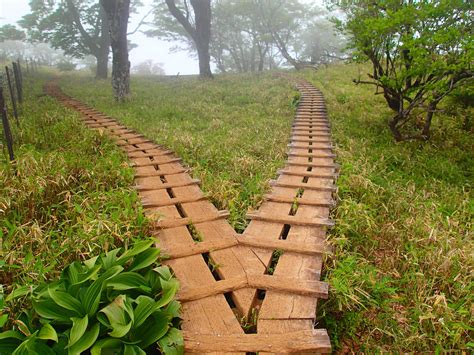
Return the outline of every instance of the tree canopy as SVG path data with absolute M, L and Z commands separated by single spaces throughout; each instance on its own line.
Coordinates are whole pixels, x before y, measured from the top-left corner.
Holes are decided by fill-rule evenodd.
M 333 2 L 345 12 L 347 17 L 345 21 L 339 21 L 338 26 L 350 36 L 350 46 L 355 49 L 353 56 L 355 60 L 363 62 L 369 60 L 373 69 L 366 80 L 359 79 L 355 82 L 374 85 L 383 95 L 388 105 L 395 113 L 388 124 L 396 140 L 417 138 L 428 139 L 433 116 L 440 101 L 457 88 L 464 85 L 472 85 L 474 52 L 472 4 L 463 0 L 405 1 L 387 0 L 381 1 L 337 0 Z M 416 112 L 425 111 L 425 119 L 420 133 L 416 133 Z
M 19 24 L 26 29 L 30 40 L 50 43 L 55 48 L 64 50 L 65 54 L 78 58 L 82 58 L 88 55 L 95 56 L 97 63 L 96 77 L 107 78 L 108 59 L 110 48 L 110 41 L 105 14 L 99 3 L 93 0 L 66 0 L 62 1 L 56 0 L 47 1 L 33 0 L 30 3 L 31 12 L 23 17 Z

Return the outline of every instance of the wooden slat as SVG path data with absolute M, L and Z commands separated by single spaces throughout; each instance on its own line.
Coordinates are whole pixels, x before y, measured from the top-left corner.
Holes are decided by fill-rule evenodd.
M 175 198 L 171 198 L 168 200 L 164 200 L 151 202 L 147 202 L 144 198 L 142 201 L 143 207 L 148 208 L 157 207 L 161 207 L 166 206 L 175 205 L 179 203 L 182 204 L 200 201 L 205 199 L 207 198 L 203 195 L 204 196 L 191 197 L 185 196 L 187 197 Z
M 333 179 L 337 178 L 338 174 L 334 173 L 321 173 L 310 171 L 312 172 L 304 171 L 297 171 L 289 169 L 283 169 L 278 171 L 279 174 L 284 174 L 293 176 L 308 177 L 318 178 L 329 179 Z
M 162 176 L 180 174 L 184 173 L 188 173 L 191 169 L 177 168 L 173 168 L 173 170 L 156 170 L 151 172 L 143 173 L 136 173 L 135 176 L 137 178 L 158 177 Z
M 285 252 L 299 253 L 311 255 L 322 254 L 330 252 L 328 248 L 325 244 L 317 243 L 307 243 L 289 242 L 285 240 L 274 240 L 270 241 L 266 240 L 258 239 L 258 236 L 252 236 L 247 234 L 244 236 L 235 236 L 238 242 L 243 245 L 259 248 L 266 249 L 281 250 Z
M 271 186 L 282 187 L 298 189 L 301 188 L 307 190 L 309 190 L 332 191 L 330 192 L 336 191 L 336 186 L 317 185 L 306 183 L 298 182 L 300 183 L 287 183 L 273 180 L 269 182 Z
M 294 152 L 290 152 L 286 154 L 291 157 L 303 157 L 322 158 L 334 158 L 335 156 L 335 154 L 331 153 L 306 153 Z M 318 150 L 318 148 L 314 148 L 313 150 Z
M 221 354 L 234 351 L 245 352 L 263 352 L 286 353 L 299 353 L 308 352 L 329 353 L 331 350 L 330 340 L 326 330 L 322 329 L 312 329 L 281 334 L 256 334 L 234 335 L 222 335 L 216 336 L 212 334 L 208 335 L 197 333 L 187 332 L 183 332 L 185 348 L 185 352 L 190 353 L 195 353 L 214 352 Z
M 278 290 L 276 291 L 302 295 L 311 295 L 320 298 L 327 298 L 328 292 L 328 287 L 327 283 L 319 281 L 300 280 L 297 284 L 294 279 L 269 275 L 247 275 L 247 277 L 242 277 L 217 281 L 213 286 L 207 286 L 190 288 L 182 287 L 177 294 L 177 299 L 181 302 L 188 302 L 205 298 L 229 292 L 238 290 L 245 287 L 251 287 L 264 290 Z
M 259 212 L 257 213 L 247 213 L 246 218 L 253 220 L 265 221 L 274 223 L 278 223 L 292 225 L 313 226 L 317 226 L 334 227 L 334 221 L 324 218 L 319 218 L 315 217 L 310 219 L 306 218 L 301 218 L 298 216 L 289 216 L 291 215 L 282 216 L 272 215 Z
M 224 211 L 219 211 L 214 215 L 196 218 L 185 217 L 181 218 L 167 218 L 155 222 L 152 224 L 158 228 L 172 228 L 189 225 L 191 224 L 196 225 L 202 223 L 213 221 L 220 219 L 226 218 L 230 215 L 228 211 L 222 210 Z
M 180 162 L 183 160 L 180 158 L 167 158 L 169 159 L 156 160 L 152 160 L 145 162 L 132 162 L 131 166 L 138 167 L 150 166 L 167 164 Z M 148 156 L 143 156 L 143 158 L 146 158 Z M 158 154 L 156 157 L 160 157 Z M 137 158 L 142 158 L 140 157 L 134 157 Z
M 199 185 L 201 180 L 197 179 L 192 179 L 187 181 L 174 183 L 152 184 L 146 185 L 148 184 L 142 184 L 135 186 L 135 189 L 139 191 L 144 191 L 159 190 L 163 189 L 180 187 L 194 185 Z
M 297 205 L 319 206 L 324 207 L 334 207 L 335 203 L 335 200 L 319 199 L 312 199 L 300 198 L 285 196 L 274 194 L 269 194 L 264 196 L 264 199 L 274 202 L 285 203 L 297 203 Z

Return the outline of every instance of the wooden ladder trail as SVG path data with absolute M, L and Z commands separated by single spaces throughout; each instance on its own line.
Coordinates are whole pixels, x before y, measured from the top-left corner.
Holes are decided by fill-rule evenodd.
M 89 127 L 106 131 L 127 154 L 135 170 L 135 183 L 147 215 L 152 219 L 158 247 L 169 257 L 165 262 L 173 271 L 182 286 L 177 296 L 182 304 L 182 325 L 186 353 L 242 354 L 259 352 L 266 353 L 328 353 L 332 349 L 326 329 L 314 329 L 317 302 L 318 298 L 328 298 L 328 285 L 320 280 L 323 256 L 327 252 L 326 231 L 334 224 L 328 217 L 334 203 L 335 181 L 338 168 L 335 162 L 323 95 L 309 83 L 301 82 L 296 86 L 302 94 L 293 126 L 286 165 L 272 183 L 272 189 L 257 212 L 248 214 L 249 225 L 243 234 L 237 234 L 227 221 L 228 212 L 217 210 L 207 199 L 199 187 L 199 182 L 189 175 L 188 170 L 172 152 L 96 110 L 63 93 L 55 82 L 45 84 L 45 91 L 69 107 L 81 113 L 83 122 Z

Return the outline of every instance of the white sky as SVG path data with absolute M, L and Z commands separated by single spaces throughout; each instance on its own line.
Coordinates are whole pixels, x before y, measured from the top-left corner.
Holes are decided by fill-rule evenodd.
M 166 73 L 171 75 L 179 72 L 182 74 L 197 74 L 199 70 L 197 61 L 189 56 L 187 52 L 170 53 L 170 48 L 174 45 L 171 43 L 148 37 L 138 31 L 128 38 L 133 42 L 139 46 L 130 51 L 130 59 L 132 66 L 151 58 L 155 62 L 163 63 Z M 0 0 L 0 26 L 7 24 L 15 24 L 24 15 L 30 12 L 29 4 L 29 0 Z M 140 14 L 133 14 L 130 19 L 129 30 L 134 30 L 136 26 L 143 16 L 148 12 L 152 0 L 142 0 L 143 6 L 140 10 Z M 146 19 L 151 20 L 152 14 Z
M 166 74 L 171 75 L 179 73 L 182 74 L 197 74 L 199 70 L 197 60 L 189 56 L 187 52 L 179 52 L 169 53 L 174 44 L 169 42 L 159 40 L 156 38 L 149 38 L 138 31 L 128 38 L 133 42 L 139 46 L 130 51 L 130 61 L 133 66 L 148 59 L 152 59 L 155 62 L 163 63 Z M 30 12 L 29 4 L 29 0 L 0 0 L 0 26 L 7 24 L 15 24 L 24 15 Z M 142 0 L 143 6 L 138 14 L 132 14 L 130 19 L 129 30 L 133 31 L 141 19 L 149 10 L 152 0 Z M 322 4 L 322 0 L 301 0 L 304 2 Z M 147 20 L 152 20 L 151 14 Z

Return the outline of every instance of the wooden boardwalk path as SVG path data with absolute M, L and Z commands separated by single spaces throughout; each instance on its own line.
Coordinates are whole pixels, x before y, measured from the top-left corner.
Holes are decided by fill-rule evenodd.
M 250 223 L 243 234 L 237 234 L 226 220 L 227 212 L 217 210 L 207 199 L 199 187 L 199 181 L 192 178 L 179 159 L 170 151 L 94 109 L 63 93 L 53 81 L 45 85 L 45 91 L 81 114 L 87 127 L 105 130 L 127 154 L 135 169 L 136 186 L 147 214 L 152 219 L 158 245 L 169 258 L 165 262 L 173 271 L 180 282 L 181 287 L 178 298 L 182 304 L 183 331 L 186 353 L 242 354 L 259 352 L 266 353 L 328 353 L 332 349 L 326 329 L 313 329 L 318 298 L 327 298 L 328 285 L 320 280 L 323 255 L 326 251 L 326 230 L 333 225 L 329 215 L 335 189 L 336 170 L 324 100 L 321 93 L 309 83 L 301 82 L 297 86 L 302 95 L 293 126 L 286 165 L 272 183 L 272 189 L 257 212 L 248 214 Z

